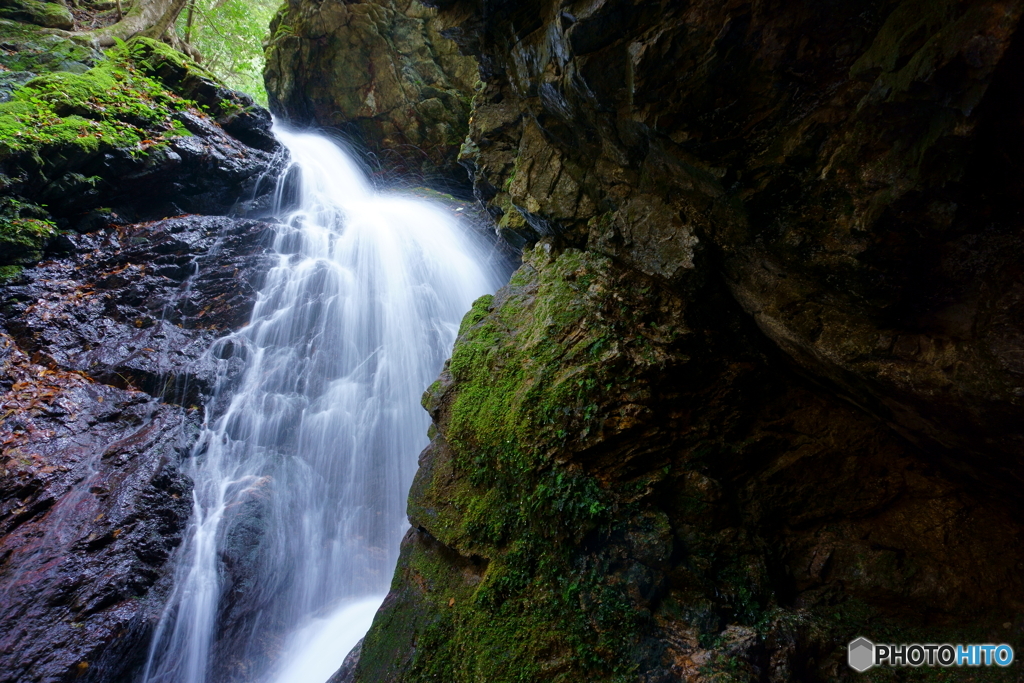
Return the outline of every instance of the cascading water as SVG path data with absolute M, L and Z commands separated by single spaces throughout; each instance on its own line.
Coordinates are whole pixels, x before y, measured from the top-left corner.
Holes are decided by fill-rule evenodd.
M 194 515 L 190 532 L 181 549 L 176 583 L 154 637 L 144 675 L 144 683 L 220 683 L 219 677 L 276 683 L 322 683 L 340 666 L 342 658 L 365 632 L 388 586 L 405 526 L 405 500 L 430 421 L 418 401 L 448 355 L 461 318 L 476 297 L 496 289 L 500 278 L 474 241 L 444 209 L 419 200 L 374 192 L 359 168 L 323 136 L 276 131 L 292 155 L 292 174 L 298 174 L 298 196 L 274 242 L 278 261 L 268 274 L 247 327 L 222 339 L 209 351 L 223 369 L 204 430 L 192 459 Z

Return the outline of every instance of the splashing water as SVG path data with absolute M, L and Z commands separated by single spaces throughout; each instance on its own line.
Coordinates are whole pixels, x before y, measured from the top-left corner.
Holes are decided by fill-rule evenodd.
M 419 200 L 374 192 L 358 167 L 326 138 L 277 130 L 292 157 L 292 174 L 298 174 L 297 208 L 286 216 L 273 244 L 278 263 L 268 273 L 247 327 L 220 340 L 209 352 L 223 370 L 191 466 L 195 488 L 192 526 L 180 553 L 175 586 L 155 634 L 143 680 L 147 683 L 202 683 L 240 680 L 279 683 L 322 683 L 339 667 L 348 651 L 362 637 L 387 589 L 405 528 L 405 501 L 430 420 L 418 403 L 421 393 L 435 378 L 453 342 L 459 322 L 475 298 L 500 285 L 498 269 L 487 265 L 483 252 L 444 209 Z

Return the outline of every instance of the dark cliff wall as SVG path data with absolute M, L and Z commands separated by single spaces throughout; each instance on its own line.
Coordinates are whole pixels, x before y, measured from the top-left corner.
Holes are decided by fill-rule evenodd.
M 436 425 L 410 498 L 410 530 L 391 592 L 364 643 L 354 681 L 480 680 L 841 680 L 852 675 L 844 660 L 848 640 L 1021 642 L 1023 597 L 1019 490 L 1024 468 L 1023 275 L 1016 256 L 1024 240 L 1018 207 L 1022 180 L 1021 1 L 740 2 L 443 0 L 435 24 L 480 64 L 481 81 L 460 158 L 507 240 L 525 249 L 525 264 L 497 296 L 480 300 L 464 322 L 450 365 L 424 398 Z

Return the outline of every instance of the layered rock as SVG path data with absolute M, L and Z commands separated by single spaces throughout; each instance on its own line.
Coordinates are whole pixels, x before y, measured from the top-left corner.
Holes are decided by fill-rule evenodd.
M 213 339 L 245 323 L 267 263 L 263 255 L 274 227 L 253 219 L 193 215 L 132 224 L 141 218 L 158 219 L 191 211 L 215 213 L 264 206 L 285 160 L 271 134 L 269 114 L 242 95 L 226 91 L 197 66 L 154 41 L 135 40 L 105 55 L 21 25 L 2 21 L 5 102 L 0 105 L 0 355 L 0 566 L 0 682 L 131 681 L 139 670 L 172 578 L 170 557 L 183 538 L 192 509 L 191 484 L 184 467 L 203 421 L 202 409 L 215 376 L 229 378 L 242 362 L 225 347 L 214 357 L 209 352 Z
M 336 0 L 292 1 L 285 4 L 272 23 L 267 58 L 266 82 L 271 109 L 278 116 L 296 125 L 337 129 L 377 158 L 382 171 L 419 175 L 428 180 L 440 180 L 455 173 L 463 182 L 465 177 L 455 160 L 468 128 L 471 98 L 478 80 L 476 61 L 459 54 L 454 43 L 440 34 L 434 19 L 435 12 L 416 0 L 370 0 L 356 3 Z
M 126 680 L 141 662 L 170 577 L 168 559 L 181 540 L 192 511 L 191 484 L 182 468 L 201 426 L 204 395 L 218 372 L 232 372 L 232 360 L 207 357 L 213 338 L 244 323 L 266 264 L 261 255 L 272 226 L 253 220 L 189 217 L 71 237 L 75 253 L 26 270 L 3 290 L 4 372 L 0 437 L 4 445 L 0 485 L 0 613 L 8 625 L 0 644 L 0 681 Z
M 1015 255 L 1024 239 L 1018 209 L 1022 128 L 1020 2 L 968 1 L 773 5 L 660 1 L 520 2 L 446 0 L 437 21 L 480 63 L 483 82 L 462 156 L 506 239 L 526 249 L 528 261 L 504 291 L 479 303 L 464 322 L 450 367 L 425 398 L 436 429 L 410 498 L 410 531 L 391 592 L 364 643 L 354 680 L 835 680 L 846 679 L 845 644 L 860 635 L 884 642 L 1020 642 L 1022 516 L 1015 492 L 1024 473 L 1021 273 Z

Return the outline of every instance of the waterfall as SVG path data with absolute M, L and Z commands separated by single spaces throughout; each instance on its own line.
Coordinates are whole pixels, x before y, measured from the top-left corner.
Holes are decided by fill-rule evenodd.
M 476 297 L 495 290 L 501 277 L 475 239 L 444 207 L 409 197 L 375 191 L 359 167 L 326 137 L 276 130 L 291 155 L 290 181 L 278 187 L 280 228 L 272 246 L 277 259 L 261 288 L 248 326 L 219 340 L 208 352 L 222 370 L 189 468 L 195 486 L 192 523 L 179 553 L 174 587 L 155 632 L 143 678 L 144 683 L 223 683 L 228 669 L 232 679 L 273 683 L 324 683 L 366 630 L 389 585 L 404 530 L 406 498 L 430 421 L 418 402 L 448 356 L 461 318 Z

